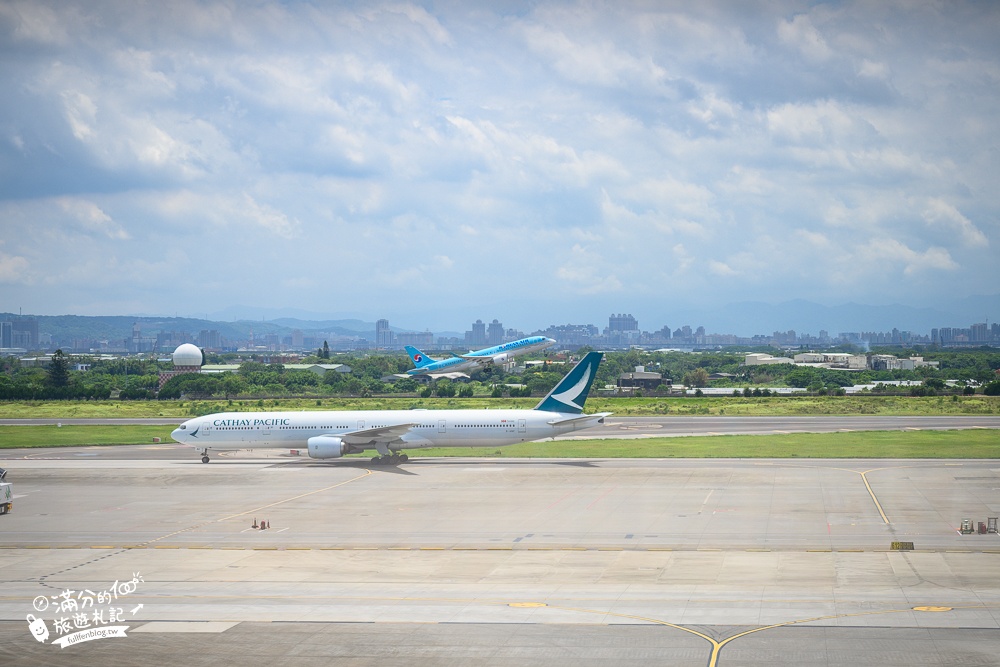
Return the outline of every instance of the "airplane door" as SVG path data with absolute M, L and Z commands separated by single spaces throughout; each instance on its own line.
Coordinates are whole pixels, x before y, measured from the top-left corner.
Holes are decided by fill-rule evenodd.
M 357 429 L 360 430 L 364 430 L 365 428 L 365 421 L 363 420 L 359 420 L 357 425 Z
M 518 422 L 518 432 L 521 433 L 525 433 L 526 431 L 526 420 L 524 419 L 519 419 Z
M 201 434 L 206 437 L 210 437 L 212 435 L 213 429 L 212 425 L 210 421 L 206 421 L 202 423 Z
M 446 433 L 446 420 L 441 419 L 443 420 L 439 420 L 438 425 L 438 433 Z

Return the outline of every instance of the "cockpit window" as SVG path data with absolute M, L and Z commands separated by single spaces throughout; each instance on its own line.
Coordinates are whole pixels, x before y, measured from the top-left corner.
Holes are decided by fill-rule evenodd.
M 183 424 L 179 426 L 179 430 L 186 430 L 186 425 Z

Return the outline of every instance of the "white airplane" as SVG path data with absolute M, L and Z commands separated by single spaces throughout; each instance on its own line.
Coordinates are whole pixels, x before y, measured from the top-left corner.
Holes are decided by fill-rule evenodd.
M 406 372 L 411 375 L 426 375 L 461 371 L 466 369 L 502 363 L 514 357 L 542 350 L 556 344 L 556 340 L 543 336 L 534 336 L 514 341 L 441 360 L 434 360 L 413 346 L 403 346 L 415 367 Z
M 409 459 L 404 450 L 446 446 L 465 447 L 492 447 L 544 439 L 601 424 L 610 413 L 583 414 L 583 408 L 603 354 L 591 351 L 532 409 L 481 409 L 265 412 L 235 412 L 219 413 L 187 420 L 171 433 L 173 439 L 201 451 L 203 464 L 209 461 L 208 451 L 267 448 L 306 449 L 311 458 L 330 459 L 374 448 L 379 454 L 371 462 L 395 464 Z

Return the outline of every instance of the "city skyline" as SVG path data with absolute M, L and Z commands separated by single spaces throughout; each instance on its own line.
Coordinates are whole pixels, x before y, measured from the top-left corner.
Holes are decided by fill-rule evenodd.
M 189 342 L 211 351 L 274 352 L 328 349 L 336 351 L 359 350 L 400 350 L 408 344 L 428 350 L 476 349 L 523 339 L 528 334 L 516 328 L 507 328 L 496 317 L 489 325 L 478 318 L 462 336 L 451 332 L 414 331 L 392 326 L 386 317 L 373 322 L 315 322 L 287 320 L 260 323 L 270 328 L 255 335 L 252 322 L 214 322 L 207 320 L 168 318 L 141 318 L 133 322 L 126 337 L 111 335 L 95 338 L 79 333 L 80 319 L 107 330 L 109 319 L 118 320 L 118 329 L 124 329 L 121 320 L 131 320 L 123 315 L 111 318 L 68 316 L 77 321 L 76 334 L 54 334 L 40 325 L 37 317 L 0 313 L 0 348 L 4 355 L 60 348 L 79 353 L 94 352 L 124 353 L 165 352 Z M 868 348 L 872 346 L 937 346 L 990 345 L 1000 344 L 1000 323 L 979 322 L 964 326 L 939 326 L 925 333 L 894 328 L 890 330 L 818 331 L 777 330 L 746 336 L 708 330 L 703 326 L 682 325 L 672 330 L 669 325 L 643 328 L 631 313 L 612 313 L 603 329 L 589 323 L 560 324 L 532 330 L 530 335 L 554 339 L 565 349 L 587 346 L 602 349 L 677 347 L 691 348 L 781 346 L 825 348 L 846 344 Z M 57 317 L 41 316 L 52 330 L 65 329 Z M 242 333 L 232 329 L 223 331 L 198 327 L 241 325 Z M 345 331 L 344 324 L 350 324 L 354 329 Z
M 9 0 L 0 4 L 0 80 L 7 95 L 0 111 L 0 289 L 7 309 L 39 312 L 216 314 L 233 304 L 310 310 L 338 316 L 380 317 L 447 330 L 492 311 L 515 323 L 597 321 L 613 310 L 675 325 L 676 317 L 720 331 L 736 327 L 717 318 L 729 304 L 809 301 L 834 309 L 846 304 L 942 309 L 984 293 L 994 301 L 1000 198 L 991 174 L 1000 173 L 998 88 L 1000 7 L 994 3 L 885 3 L 788 0 L 752 5 L 727 2 L 598 4 L 568 0 L 490 4 L 255 2 L 90 3 L 77 0 Z M 975 308 L 976 316 L 953 322 L 979 321 L 998 312 Z M 750 311 L 734 321 L 759 331 Z

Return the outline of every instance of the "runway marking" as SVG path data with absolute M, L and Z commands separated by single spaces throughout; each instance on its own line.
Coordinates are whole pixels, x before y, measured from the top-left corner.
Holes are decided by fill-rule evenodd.
M 879 513 L 885 524 L 889 524 L 890 522 L 886 515 L 871 486 L 867 478 L 867 473 L 883 469 L 874 469 L 858 473 L 860 474 L 867 489 L 871 497 L 877 508 Z
M 712 648 L 707 667 L 716 667 L 723 648 L 738 639 L 767 630 L 820 621 L 837 619 L 918 611 L 952 611 L 951 607 L 914 607 L 906 609 L 892 609 L 828 615 L 782 622 L 747 630 L 730 636 L 720 641 L 700 631 L 660 619 L 601 610 L 586 609 L 539 603 L 522 602 L 508 605 L 512 607 L 553 609 L 642 621 L 672 628 L 695 635 L 709 642 Z M 986 604 L 961 608 L 975 609 L 987 609 Z

